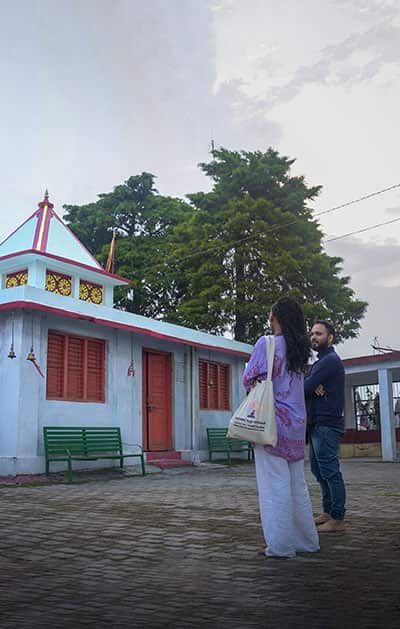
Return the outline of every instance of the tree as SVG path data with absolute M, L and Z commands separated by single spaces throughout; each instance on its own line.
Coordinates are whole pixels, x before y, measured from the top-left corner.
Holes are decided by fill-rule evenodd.
M 113 230 L 117 231 L 117 247 L 116 272 L 132 281 L 129 289 L 119 288 L 116 292 L 116 305 L 131 312 L 153 317 L 161 317 L 173 307 L 180 298 L 185 286 L 179 284 L 179 273 L 175 273 L 173 278 L 165 261 L 166 257 L 167 236 L 170 230 L 184 220 L 187 214 L 192 214 L 193 210 L 188 204 L 179 199 L 159 195 L 154 184 L 154 175 L 144 172 L 140 175 L 130 177 L 124 184 L 116 186 L 111 193 L 100 194 L 98 201 L 83 206 L 65 205 L 66 214 L 65 218 L 76 235 L 100 262 L 104 263 L 107 257 Z
M 367 304 L 357 299 L 349 285 L 349 278 L 341 275 L 341 258 L 328 256 L 323 250 L 321 230 L 307 204 L 319 194 L 320 187 L 308 187 L 303 177 L 291 177 L 290 170 L 294 161 L 270 149 L 266 152 L 236 152 L 221 148 L 213 152 L 211 163 L 200 165 L 205 174 L 213 179 L 214 185 L 212 191 L 187 195 L 195 211 L 187 214 L 183 223 L 176 225 L 169 235 L 169 264 L 184 270 L 186 291 L 176 303 L 176 307 L 165 314 L 167 320 L 221 334 L 229 328 L 236 340 L 252 342 L 264 331 L 269 309 L 278 298 L 284 295 L 295 296 L 303 305 L 309 324 L 317 317 L 331 319 L 337 328 L 339 340 L 356 336 Z
M 367 304 L 357 299 L 349 285 L 349 278 L 342 275 L 342 258 L 328 256 L 322 247 L 322 232 L 308 205 L 319 193 L 320 186 L 308 187 L 303 177 L 292 176 L 290 171 L 294 161 L 270 149 L 266 152 L 236 152 L 221 148 L 213 152 L 211 162 L 199 165 L 204 173 L 213 180 L 213 190 L 188 195 L 189 203 L 176 198 L 160 196 L 154 186 L 154 175 L 145 172 L 114 188 L 113 192 L 99 195 L 97 202 L 81 206 L 66 205 L 66 218 L 74 232 L 101 262 L 105 263 L 113 229 L 118 231 L 116 272 L 131 280 L 130 288 L 116 290 L 116 306 L 132 312 L 219 334 L 229 332 L 238 340 L 251 343 L 264 332 L 269 310 L 274 302 L 283 295 L 295 296 L 302 304 L 309 324 L 316 318 L 329 318 L 334 322 L 340 340 L 356 336 Z

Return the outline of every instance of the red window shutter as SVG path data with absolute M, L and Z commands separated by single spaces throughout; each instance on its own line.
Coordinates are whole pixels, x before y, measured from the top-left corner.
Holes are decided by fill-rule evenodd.
M 199 384 L 200 408 L 214 410 L 230 410 L 230 366 L 206 361 L 199 361 Z
M 213 409 L 218 409 L 219 405 L 218 404 L 218 365 L 214 363 L 209 363 L 208 366 L 208 408 Z
M 222 410 L 230 410 L 230 367 L 227 365 L 219 365 L 219 372 L 218 376 L 219 384 L 219 408 Z
M 74 400 L 84 400 L 84 340 L 85 339 L 71 336 L 68 337 L 67 350 L 67 399 Z
M 87 400 L 89 401 L 104 402 L 105 397 L 104 393 L 105 373 L 104 363 L 105 353 L 105 345 L 104 341 L 95 339 L 87 339 Z
M 199 361 L 199 386 L 200 408 L 203 409 L 207 409 L 208 405 L 207 404 L 207 363 L 204 361 Z
M 49 332 L 48 337 L 47 370 L 47 398 L 62 398 L 64 393 L 64 363 L 65 341 L 65 336 L 53 332 Z

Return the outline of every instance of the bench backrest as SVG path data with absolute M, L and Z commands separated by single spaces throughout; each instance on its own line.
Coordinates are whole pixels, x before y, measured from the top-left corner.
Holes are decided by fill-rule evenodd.
M 229 447 L 229 440 L 227 436 L 228 428 L 207 428 L 207 433 L 208 443 L 211 448 L 218 448 Z
M 78 454 L 89 455 L 93 453 L 108 452 L 117 452 L 122 453 L 121 433 L 119 427 L 51 427 L 47 426 L 43 428 L 44 432 L 44 441 L 46 456 L 53 455 L 62 455 L 68 450 L 73 454 Z
M 207 434 L 208 442 L 210 449 L 224 448 L 234 450 L 239 450 L 249 445 L 249 442 L 245 440 L 240 440 L 234 439 L 227 437 L 228 428 L 207 428 Z

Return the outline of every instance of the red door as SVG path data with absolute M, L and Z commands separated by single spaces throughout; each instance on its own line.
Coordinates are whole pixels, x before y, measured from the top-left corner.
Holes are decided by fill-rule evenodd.
M 148 451 L 159 451 L 172 449 L 172 424 L 171 401 L 171 355 L 166 353 L 160 353 L 145 350 L 143 354 L 143 424 L 144 448 Z

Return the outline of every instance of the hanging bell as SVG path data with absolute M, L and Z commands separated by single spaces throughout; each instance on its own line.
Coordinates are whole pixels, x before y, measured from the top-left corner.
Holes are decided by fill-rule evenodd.
M 14 350 L 14 311 L 12 312 L 11 327 L 11 340 L 10 349 L 8 354 L 8 358 L 12 359 L 16 358 L 16 354 Z
M 35 362 L 36 361 L 36 357 L 32 346 L 31 349 L 29 353 L 28 354 L 26 359 L 29 361 Z
M 132 360 L 128 368 L 128 372 L 127 375 L 130 376 L 135 376 L 135 368 L 134 363 Z

